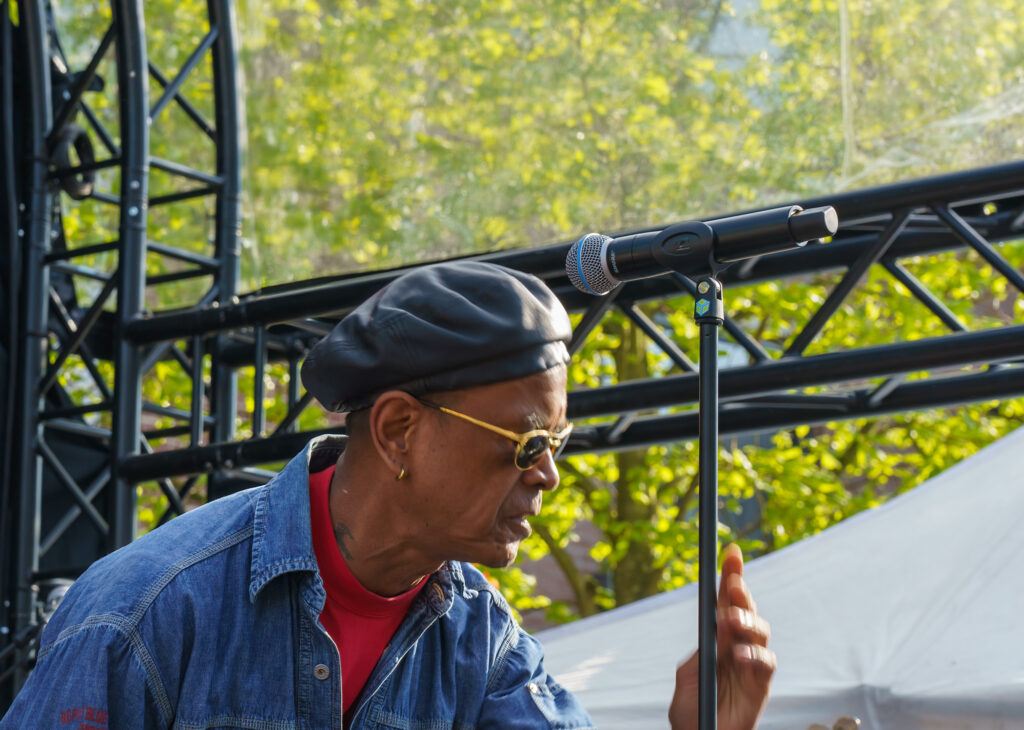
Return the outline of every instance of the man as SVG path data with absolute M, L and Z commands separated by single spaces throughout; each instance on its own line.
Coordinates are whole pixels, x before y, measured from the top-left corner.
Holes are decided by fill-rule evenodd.
M 494 265 L 462 261 L 412 270 L 359 306 L 312 350 L 303 367 L 304 383 L 326 408 L 348 413 L 348 439 L 316 438 L 267 485 L 218 500 L 175 520 L 96 563 L 77 581 L 44 631 L 37 666 L 0 728 L 98 727 L 121 728 L 530 728 L 586 728 L 593 725 L 582 706 L 545 671 L 541 646 L 517 625 L 505 601 L 471 563 L 500 566 L 511 564 L 545 493 L 559 483 L 554 460 L 572 428 L 566 422 L 566 368 L 571 327 L 565 310 L 539 279 Z M 721 592 L 720 729 L 753 728 L 767 696 L 775 658 L 766 648 L 768 631 L 742 581 L 742 558 L 732 549 L 726 555 Z M 669 717 L 674 728 L 696 727 L 696 660 L 681 665 Z

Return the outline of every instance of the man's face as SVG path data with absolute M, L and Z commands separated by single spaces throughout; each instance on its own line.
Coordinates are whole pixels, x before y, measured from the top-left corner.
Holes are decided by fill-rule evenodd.
M 515 559 L 520 542 L 532 533 L 526 518 L 540 513 L 543 491 L 557 487 L 559 477 L 550 451 L 531 469 L 521 471 L 514 465 L 515 442 L 457 417 L 423 406 L 427 410 L 416 448 L 414 479 L 410 480 L 409 511 L 438 560 L 461 560 L 496 567 L 506 566 Z M 543 428 L 556 433 L 566 422 L 566 368 L 558 367 L 525 378 L 438 395 L 431 400 L 477 419 L 517 433 Z

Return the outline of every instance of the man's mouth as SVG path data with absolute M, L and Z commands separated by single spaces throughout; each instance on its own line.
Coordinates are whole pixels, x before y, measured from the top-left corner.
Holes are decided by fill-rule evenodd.
M 504 522 L 510 532 L 521 540 L 529 537 L 532 533 L 532 529 L 527 519 L 529 512 L 524 514 L 516 515 L 505 518 Z

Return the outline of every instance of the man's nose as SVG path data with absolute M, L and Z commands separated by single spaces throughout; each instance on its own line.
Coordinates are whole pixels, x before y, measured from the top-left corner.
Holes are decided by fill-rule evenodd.
M 527 471 L 531 484 L 540 489 L 549 491 L 558 486 L 560 478 L 558 470 L 551 450 L 546 450 L 543 455 L 537 463 Z

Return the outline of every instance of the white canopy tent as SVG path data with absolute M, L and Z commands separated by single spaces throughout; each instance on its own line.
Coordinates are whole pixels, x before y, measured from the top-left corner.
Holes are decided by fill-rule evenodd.
M 760 727 L 766 730 L 804 730 L 816 722 L 830 727 L 841 714 L 861 718 L 863 728 L 999 730 L 1024 727 L 1024 531 L 1024 427 L 908 493 L 801 542 L 747 564 L 745 573 L 761 612 L 773 625 L 771 646 L 780 660 L 768 707 Z M 666 728 L 676 665 L 697 648 L 697 590 L 690 586 L 540 634 L 550 672 L 578 696 L 602 728 Z

